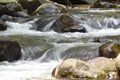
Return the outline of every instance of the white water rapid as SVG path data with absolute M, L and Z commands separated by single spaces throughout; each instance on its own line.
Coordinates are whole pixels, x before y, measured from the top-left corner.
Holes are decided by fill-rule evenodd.
M 6 61 L 2 62 L 0 62 L 0 80 L 55 80 L 51 75 L 52 70 L 61 62 L 65 59 L 72 57 L 88 56 L 86 58 L 88 57 L 91 58 L 97 56 L 97 54 L 98 46 L 102 44 L 98 43 L 96 43 L 92 41 L 92 38 L 104 38 L 106 39 L 102 41 L 108 40 L 112 40 L 119 41 L 120 31 L 120 18 L 112 17 L 106 17 L 102 19 L 95 19 L 96 17 L 94 18 L 88 18 L 85 20 L 83 20 L 83 22 L 86 27 L 88 32 L 86 33 L 81 33 L 77 32 L 73 33 L 58 33 L 53 31 L 43 32 L 32 30 L 30 30 L 31 26 L 31 22 L 32 24 L 35 20 L 29 22 L 23 23 L 8 22 L 7 20 L 6 24 L 10 26 L 9 27 L 6 31 L 1 31 L 0 33 L 0 37 L 8 38 L 13 39 L 19 42 L 22 48 L 22 51 L 23 55 L 21 59 L 21 60 L 14 62 L 11 63 Z M 75 18 L 79 20 L 78 14 L 78 16 L 74 15 Z M 99 29 L 94 28 L 94 27 L 96 24 Z M 94 11 L 96 10 L 92 11 L 91 10 L 86 13 L 91 12 L 96 12 Z M 90 55 L 93 53 L 95 53 L 95 55 L 93 56 Z M 93 19 L 93 22 L 96 21 L 95 24 L 91 22 Z M 101 12 L 103 11 L 97 10 L 97 12 Z M 52 24 L 50 24 L 46 26 L 50 26 Z M 48 29 L 47 27 L 44 29 Z

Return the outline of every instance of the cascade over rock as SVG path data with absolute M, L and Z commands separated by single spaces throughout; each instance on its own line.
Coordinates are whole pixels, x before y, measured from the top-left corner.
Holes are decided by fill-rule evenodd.
M 76 20 L 75 19 L 75 18 L 69 15 L 65 15 L 67 14 L 63 15 L 62 15 L 56 19 L 56 20 L 51 27 L 51 29 L 57 32 L 86 32 L 86 30 L 84 26 L 79 24 L 80 23 Z
M 0 61 L 9 61 L 10 62 L 15 61 L 20 59 L 22 55 L 20 45 L 15 41 L 0 41 Z
M 70 15 L 64 14 L 65 15 L 61 15 L 56 17 L 49 17 L 51 16 L 47 17 L 42 17 L 35 21 L 32 25 L 34 27 L 30 28 L 38 31 L 51 31 L 52 30 L 60 33 L 67 32 L 86 32 L 86 30 L 84 26 L 85 25 L 80 24 L 80 22 L 78 22 L 75 18 Z

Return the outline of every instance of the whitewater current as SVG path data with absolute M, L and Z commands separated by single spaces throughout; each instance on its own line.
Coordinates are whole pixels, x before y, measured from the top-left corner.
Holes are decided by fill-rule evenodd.
M 120 28 L 112 28 L 115 26 L 120 27 L 120 20 L 119 18 L 111 17 L 107 18 L 106 16 L 101 22 L 98 20 L 94 20 L 97 22 L 95 22 L 100 29 L 96 29 L 91 25 L 96 25 L 92 23 L 90 18 L 86 21 L 84 21 L 88 23 L 86 24 L 82 24 L 86 26 L 88 32 L 86 33 L 74 32 L 76 33 L 59 33 L 52 31 L 44 32 L 32 30 L 29 29 L 32 27 L 31 23 L 34 23 L 35 20 L 24 23 L 18 23 L 6 21 L 6 24 L 9 26 L 7 30 L 5 31 L 1 31 L 0 33 L 0 37 L 8 38 L 13 39 L 19 42 L 22 48 L 22 51 L 23 55 L 21 59 L 21 60 L 14 62 L 11 63 L 6 61 L 2 62 L 0 62 L 0 80 L 53 80 L 56 78 L 51 77 L 52 70 L 59 64 L 64 60 L 68 58 L 75 57 L 86 56 L 87 54 L 87 57 L 92 58 L 98 56 L 98 46 L 102 45 L 100 43 L 96 43 L 92 41 L 95 38 L 100 38 L 104 40 L 102 41 L 110 40 L 119 41 L 120 29 Z M 102 10 L 90 10 L 86 12 L 102 12 Z M 108 10 L 108 12 L 113 12 L 116 10 Z M 78 19 L 78 16 L 74 15 L 75 18 Z M 53 24 L 52 23 L 46 26 L 48 26 L 48 27 Z M 92 53 L 95 53 L 94 56 L 91 56 Z M 109 25 L 111 26 L 109 29 Z M 104 12 L 105 14 L 105 9 Z M 107 38 L 105 39 L 102 38 Z

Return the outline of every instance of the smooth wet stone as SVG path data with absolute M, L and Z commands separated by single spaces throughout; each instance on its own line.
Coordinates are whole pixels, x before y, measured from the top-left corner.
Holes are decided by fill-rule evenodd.
M 21 11 L 14 13 L 14 16 L 17 17 L 21 17 L 26 18 L 30 17 L 29 13 L 28 15 L 27 12 Z
M 12 17 L 14 13 L 20 11 L 24 10 L 23 9 L 22 7 L 19 3 L 13 2 L 12 3 L 8 3 L 0 4 L 0 13 L 1 11 L 0 16 L 5 15 L 12 15 Z
M 120 52 L 120 44 L 113 42 L 108 42 L 106 43 L 105 43 L 99 47 L 99 52 L 100 56 L 106 57 L 109 58 L 116 58 Z
M 79 24 L 81 23 L 76 20 L 75 19 L 75 18 L 70 15 L 62 15 L 58 17 L 51 27 L 51 30 L 53 30 L 57 32 L 86 32 L 85 26 Z
M 10 62 L 15 61 L 20 59 L 22 55 L 20 45 L 15 41 L 0 41 L 0 62 L 3 61 L 9 61 Z
M 29 17 L 21 17 L 23 16 L 19 17 L 16 17 L 7 15 L 3 15 L 2 17 L 1 15 L 1 19 L 5 21 L 8 21 L 20 23 L 28 22 L 29 21 L 33 19 Z
M 54 3 L 50 2 L 52 3 L 45 3 L 40 5 L 33 13 L 33 15 L 54 15 L 62 13 L 65 13 L 66 11 L 66 7 L 64 5 L 56 4 L 58 3 Z

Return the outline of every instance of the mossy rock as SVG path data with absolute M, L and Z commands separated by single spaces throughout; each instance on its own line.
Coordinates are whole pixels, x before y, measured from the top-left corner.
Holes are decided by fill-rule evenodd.
M 104 44 L 99 47 L 99 52 L 100 56 L 111 58 L 116 58 L 120 52 L 120 44 L 113 42 L 108 42 Z
M 35 15 L 54 15 L 62 13 L 65 13 L 67 9 L 66 8 L 65 6 L 60 4 L 54 3 L 45 3 L 41 5 L 35 10 L 36 11 L 32 13 Z
M 6 3 L 17 2 L 16 0 L 0 0 L 0 3 Z

